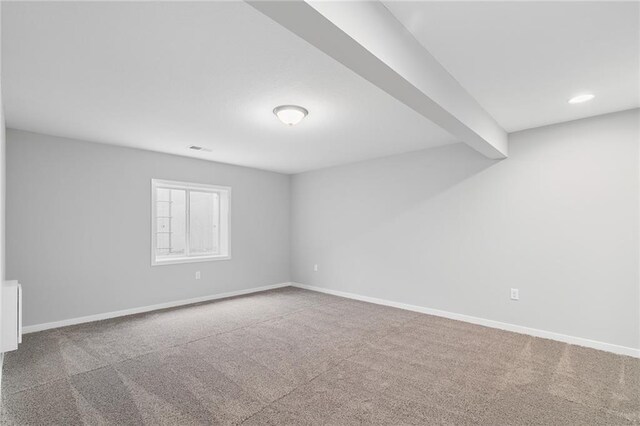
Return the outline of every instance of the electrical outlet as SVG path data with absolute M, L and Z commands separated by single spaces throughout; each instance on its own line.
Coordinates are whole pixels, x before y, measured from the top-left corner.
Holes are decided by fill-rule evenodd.
M 315 263 L 313 269 L 316 273 L 318 270 L 318 265 L 316 264 Z
M 200 271 L 196 271 L 195 274 L 195 278 L 196 280 L 200 280 L 201 278 L 201 273 Z
M 519 300 L 519 289 L 513 288 L 511 288 L 510 292 L 510 296 L 511 300 Z

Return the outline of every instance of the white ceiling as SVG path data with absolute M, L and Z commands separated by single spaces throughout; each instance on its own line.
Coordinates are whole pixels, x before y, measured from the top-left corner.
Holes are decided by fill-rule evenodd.
M 2 17 L 2 74 L 3 96 L 8 127 L 92 141 L 122 145 L 290 173 L 385 156 L 455 142 L 446 132 L 243 2 L 139 2 L 4 2 Z M 640 2 L 397 2 L 385 2 L 388 8 L 508 132 L 640 106 Z M 276 105 L 293 103 L 306 107 L 311 113 L 299 126 L 289 128 L 277 121 L 271 111 Z M 594 92 L 596 99 L 585 104 L 568 105 L 568 97 L 586 91 Z M 189 144 L 207 147 L 211 152 L 188 151 Z
M 426 119 L 242 2 L 190 3 L 4 2 L 2 6 L 2 75 L 3 97 L 8 127 L 97 142 L 110 143 L 289 173 L 297 172 L 416 150 L 453 142 L 453 138 Z M 291 103 L 305 106 L 311 113 L 299 126 L 289 128 L 278 121 L 272 113 L 274 106 Z M 187 150 L 188 145 L 199 145 L 212 149 L 210 153 Z
M 640 107 L 640 2 L 595 2 L 549 1 L 529 2 L 512 1 L 496 2 L 420 2 L 388 1 L 384 3 L 396 17 L 481 105 L 509 132 L 554 123 L 633 108 Z M 585 104 L 569 105 L 567 99 L 582 92 L 593 92 L 597 98 Z

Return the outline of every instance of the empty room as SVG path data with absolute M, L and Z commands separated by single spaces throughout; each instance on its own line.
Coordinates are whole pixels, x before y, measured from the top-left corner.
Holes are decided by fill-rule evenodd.
M 0 172 L 0 425 L 640 425 L 640 1 L 229 1 L 1 1 Z

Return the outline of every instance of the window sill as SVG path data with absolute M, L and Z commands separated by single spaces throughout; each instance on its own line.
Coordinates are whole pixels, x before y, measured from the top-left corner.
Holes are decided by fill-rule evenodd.
M 230 255 L 217 255 L 213 256 L 200 256 L 182 257 L 166 259 L 160 260 L 152 259 L 152 266 L 157 266 L 175 264 L 192 263 L 213 261 L 228 260 L 232 259 Z

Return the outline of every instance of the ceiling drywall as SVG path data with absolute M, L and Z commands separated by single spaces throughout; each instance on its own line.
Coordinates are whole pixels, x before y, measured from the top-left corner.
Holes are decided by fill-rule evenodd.
M 2 15 L 2 76 L 3 96 L 8 127 L 97 142 L 109 143 L 254 167 L 288 173 L 293 173 L 431 147 L 456 141 L 429 121 L 243 2 L 196 2 L 192 3 L 132 2 L 5 2 Z M 271 109 L 280 104 L 300 104 L 311 112 L 299 126 L 288 128 L 275 118 Z M 186 149 L 190 144 L 209 148 L 211 152 L 196 152 Z
M 628 109 L 640 106 L 640 3 L 604 1 L 587 2 L 557 1 L 522 2 L 518 1 L 488 2 L 420 2 L 388 1 L 384 5 L 508 132 Z M 571 96 L 589 91 L 596 95 L 593 101 L 572 106 L 566 102 Z

